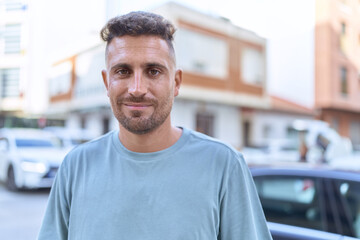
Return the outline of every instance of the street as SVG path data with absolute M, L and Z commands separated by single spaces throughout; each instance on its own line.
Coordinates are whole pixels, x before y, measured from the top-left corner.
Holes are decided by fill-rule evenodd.
M 49 193 L 49 189 L 41 190 L 29 190 L 17 192 L 10 192 L 5 189 L 4 185 L 0 182 L 0 235 L 2 240 L 31 240 L 36 239 L 41 223 L 46 206 Z

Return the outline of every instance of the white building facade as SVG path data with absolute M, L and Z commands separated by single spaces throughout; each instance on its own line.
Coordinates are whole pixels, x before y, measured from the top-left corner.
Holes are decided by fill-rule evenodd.
M 198 130 L 227 142 L 235 147 L 240 148 L 243 144 L 241 117 L 241 107 L 249 107 L 259 109 L 269 109 L 270 101 L 266 88 L 266 41 L 252 32 L 236 27 L 227 20 L 203 14 L 174 3 L 166 3 L 154 11 L 171 20 L 177 28 L 175 39 L 175 47 L 178 67 L 183 69 L 183 83 L 180 90 L 180 94 L 175 101 L 172 114 L 173 124 Z M 101 76 L 101 70 L 105 68 L 104 44 L 100 43 L 95 46 L 56 63 L 51 69 L 49 78 L 50 106 L 47 112 L 49 118 L 65 117 L 67 126 L 89 128 L 97 134 L 102 134 L 117 127 L 117 123 L 112 114 Z
M 29 28 L 28 20 L 29 20 L 27 1 L 6 1 L 2 0 L 0 3 L 0 109 L 1 115 L 7 112 L 20 113 L 24 108 L 24 89 L 27 83 L 26 78 L 28 74 L 27 61 L 27 56 L 28 34 L 26 34 Z

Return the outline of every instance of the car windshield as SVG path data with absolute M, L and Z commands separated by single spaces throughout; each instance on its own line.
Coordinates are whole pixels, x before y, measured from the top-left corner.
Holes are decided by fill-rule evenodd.
M 51 141 L 47 139 L 22 139 L 18 138 L 20 139 L 16 139 L 16 146 L 19 147 L 55 147 L 55 144 Z

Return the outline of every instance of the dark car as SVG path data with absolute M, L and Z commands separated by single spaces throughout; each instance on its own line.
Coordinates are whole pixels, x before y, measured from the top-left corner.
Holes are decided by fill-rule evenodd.
M 296 239 L 322 239 L 326 240 L 335 239 L 356 239 L 360 238 L 360 173 L 355 171 L 347 170 L 339 170 L 323 165 L 297 164 L 290 166 L 260 166 L 250 165 L 250 167 L 269 227 L 275 240 Z

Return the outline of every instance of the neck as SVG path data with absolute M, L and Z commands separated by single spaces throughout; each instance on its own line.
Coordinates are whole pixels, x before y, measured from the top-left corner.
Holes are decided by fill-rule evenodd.
M 170 119 L 169 119 L 156 129 L 148 133 L 139 135 L 134 133 L 130 132 L 126 129 L 120 124 L 119 138 L 122 144 L 129 150 L 135 152 L 139 152 L 144 153 L 160 151 L 165 149 L 171 146 L 176 143 L 176 142 L 180 137 L 182 133 L 181 129 L 171 125 Z

